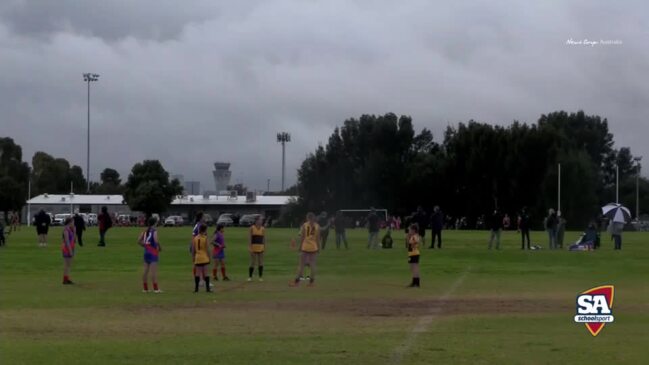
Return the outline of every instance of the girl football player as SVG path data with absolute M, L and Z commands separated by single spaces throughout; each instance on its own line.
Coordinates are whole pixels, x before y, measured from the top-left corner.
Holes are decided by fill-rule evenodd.
M 201 224 L 198 231 L 198 235 L 194 237 L 192 247 L 194 268 L 195 270 L 195 293 L 199 290 L 200 279 L 203 278 L 207 292 L 211 292 L 209 280 L 206 267 L 210 264 L 210 259 L 208 250 L 207 231 L 207 225 Z
M 163 292 L 159 289 L 157 281 L 157 270 L 159 257 L 159 253 L 162 249 L 158 240 L 158 236 L 156 228 L 157 219 L 152 217 L 148 221 L 148 228 L 142 232 L 138 240 L 138 244 L 144 248 L 144 255 L 143 274 L 142 278 L 143 282 L 143 293 L 149 293 L 148 284 L 148 277 L 150 272 L 154 292 L 157 293 Z
M 72 217 L 67 217 L 64 223 L 64 227 L 62 235 L 62 244 L 61 249 L 64 262 L 63 284 L 68 285 L 73 284 L 69 277 L 72 263 L 75 252 L 75 239 L 76 235 L 75 233 L 74 222 Z
M 258 216 L 254 223 L 250 228 L 249 241 L 250 263 L 248 272 L 249 274 L 248 281 L 252 281 L 255 265 L 258 269 L 259 281 L 263 281 L 263 259 L 265 248 L 265 230 L 262 224 L 262 217 Z
M 294 287 L 299 285 L 305 266 L 309 266 L 310 270 L 310 277 L 308 286 L 313 286 L 314 284 L 316 273 L 316 260 L 320 245 L 320 229 L 316 221 L 316 216 L 312 213 L 307 213 L 307 220 L 301 228 L 300 235 L 300 246 L 299 248 L 301 252 L 298 269 L 295 280 L 289 283 L 290 286 Z
M 421 241 L 421 237 L 418 233 L 419 229 L 418 225 L 416 223 L 409 226 L 408 238 L 408 243 L 407 247 L 408 251 L 408 261 L 412 275 L 412 283 L 407 287 L 420 287 L 419 266 L 419 256 L 420 258 L 419 246 Z
M 213 279 L 216 281 L 218 280 L 218 268 L 220 264 L 222 280 L 226 281 L 230 280 L 226 274 L 225 259 L 225 250 L 224 229 L 224 225 L 218 224 L 216 228 L 212 242 L 213 248 L 212 257 L 214 260 L 214 264 L 212 274 Z

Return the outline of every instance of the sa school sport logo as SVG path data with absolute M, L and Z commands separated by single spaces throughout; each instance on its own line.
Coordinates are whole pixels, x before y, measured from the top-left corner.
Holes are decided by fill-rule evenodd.
M 603 285 L 587 290 L 578 295 L 576 299 L 576 306 L 577 312 L 573 320 L 578 323 L 584 323 L 589 332 L 596 337 L 601 331 L 606 323 L 610 323 L 614 321 L 614 317 L 612 313 L 612 309 L 614 296 L 614 285 Z

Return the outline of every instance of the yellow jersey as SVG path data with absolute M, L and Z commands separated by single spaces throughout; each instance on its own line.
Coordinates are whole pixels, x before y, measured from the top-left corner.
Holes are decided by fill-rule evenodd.
M 314 223 L 313 227 L 308 221 L 302 225 L 301 231 L 304 236 L 302 238 L 302 243 L 300 249 L 304 252 L 315 252 L 319 251 L 318 242 L 320 232 L 320 228 L 318 224 Z
M 418 256 L 420 255 L 419 246 L 421 237 L 417 234 L 413 234 L 415 235 L 410 236 L 408 240 L 408 255 L 409 257 L 414 256 Z
M 252 225 L 250 229 L 251 235 L 251 244 L 253 253 L 263 253 L 265 249 L 265 244 L 264 240 L 265 232 L 265 228 L 262 226 L 258 228 L 256 225 Z
M 209 252 L 208 249 L 207 236 L 199 234 L 193 238 L 193 243 L 192 241 L 194 256 L 194 264 L 200 265 L 201 264 L 209 264 L 210 262 Z

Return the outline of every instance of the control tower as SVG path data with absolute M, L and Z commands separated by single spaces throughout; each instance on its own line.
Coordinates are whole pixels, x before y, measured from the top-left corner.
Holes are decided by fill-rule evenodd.
M 213 175 L 215 183 L 216 191 L 219 192 L 227 190 L 227 186 L 230 184 L 231 174 L 230 167 L 230 163 L 226 162 L 215 162 L 214 165 L 215 170 L 213 171 Z

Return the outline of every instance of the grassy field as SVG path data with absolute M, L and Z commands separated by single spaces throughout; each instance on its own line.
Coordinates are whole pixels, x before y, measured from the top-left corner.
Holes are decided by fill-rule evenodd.
M 615 251 L 606 237 L 599 252 L 521 251 L 516 232 L 505 232 L 500 252 L 486 250 L 487 232 L 446 232 L 444 249 L 422 251 L 422 289 L 405 289 L 410 279 L 401 234 L 397 234 L 394 250 L 366 251 L 364 230 L 349 231 L 350 250 L 336 250 L 331 236 L 327 249 L 319 255 L 319 274 L 316 288 L 288 288 L 297 263 L 297 254 L 289 249 L 289 240 L 297 231 L 286 229 L 268 229 L 265 282 L 245 282 L 248 263 L 244 229 L 230 229 L 226 232 L 228 269 L 232 282 L 216 282 L 215 293 L 194 293 L 190 259 L 187 251 L 190 228 L 160 228 L 162 247 L 159 281 L 164 294 L 142 294 L 140 280 L 142 250 L 136 244 L 137 228 L 114 228 L 107 236 L 108 247 L 97 248 L 97 231 L 93 227 L 86 235 L 86 245 L 78 249 L 72 273 L 76 286 L 61 286 L 60 228 L 51 230 L 49 247 L 37 248 L 34 230 L 26 227 L 9 237 L 7 246 L 0 249 L 0 363 L 6 364 L 333 364 L 649 364 L 649 234 L 625 233 L 623 251 Z M 602 284 L 615 284 L 614 323 L 608 324 L 598 337 L 592 337 L 582 324 L 573 323 L 577 293 Z M 543 232 L 533 232 L 532 241 L 546 246 Z M 577 233 L 566 233 L 566 241 L 574 241 Z

